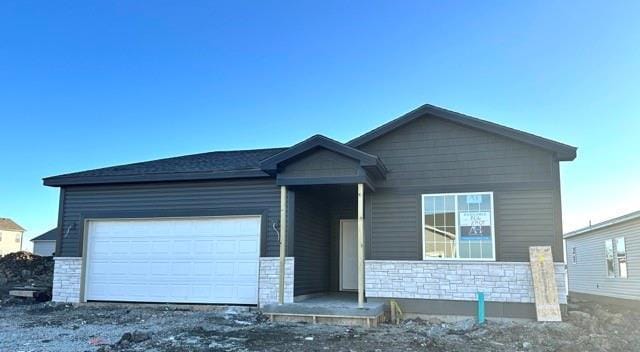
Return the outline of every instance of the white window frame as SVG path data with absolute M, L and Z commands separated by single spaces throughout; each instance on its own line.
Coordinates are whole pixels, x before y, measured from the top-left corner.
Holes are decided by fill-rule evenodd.
M 609 279 L 615 279 L 616 277 L 616 257 L 615 244 L 613 239 L 609 238 L 610 239 L 605 239 L 604 243 L 605 245 L 605 274 L 608 280 Z M 611 275 L 609 274 L 608 255 L 607 250 L 607 246 L 608 242 L 611 242 L 613 266 L 613 274 Z
M 626 240 L 624 236 L 620 236 L 622 237 L 617 237 L 613 239 L 614 251 L 614 257 L 615 273 L 615 277 L 619 279 L 628 279 L 628 256 L 627 251 Z M 622 273 L 620 268 L 620 264 L 618 256 L 618 240 L 622 240 L 624 244 L 625 250 L 625 258 L 627 266 L 626 269 L 626 274 L 623 278 Z
M 422 256 L 424 261 L 496 261 L 496 249 L 495 222 L 494 209 L 495 207 L 493 193 L 492 191 L 484 191 L 482 192 L 468 192 L 446 193 L 425 193 L 420 195 L 421 209 L 421 215 L 422 249 Z M 430 257 L 426 256 L 425 225 L 425 203 L 424 201 L 425 197 L 434 196 L 454 196 L 455 204 L 454 202 L 456 234 L 459 230 L 458 217 L 458 196 L 463 195 L 484 195 L 487 194 L 490 196 L 491 206 L 491 216 L 492 224 L 491 228 L 492 248 L 492 258 L 444 258 Z M 457 234 L 455 242 L 456 242 L 456 249 L 458 256 L 460 247 L 459 234 Z

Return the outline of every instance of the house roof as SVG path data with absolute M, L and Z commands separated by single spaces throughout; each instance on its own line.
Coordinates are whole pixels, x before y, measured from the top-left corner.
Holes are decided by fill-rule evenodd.
M 0 218 L 0 230 L 13 231 L 18 231 L 23 232 L 26 230 L 25 229 L 9 218 Z
M 314 148 L 320 145 L 361 161 L 363 166 L 372 167 L 375 160 L 375 170 L 382 178 L 387 171 L 378 157 L 361 151 L 356 148 L 418 118 L 433 116 L 469 127 L 489 132 L 544 149 L 556 154 L 559 160 L 574 160 L 577 148 L 510 128 L 431 105 L 424 105 L 394 120 L 356 138 L 345 144 L 320 135 L 314 136 L 289 148 L 277 148 L 233 151 L 220 151 L 189 155 L 83 171 L 44 178 L 43 183 L 48 186 L 63 186 L 120 183 L 178 181 L 238 178 L 268 177 L 273 169 L 273 162 L 291 157 L 303 152 L 308 148 Z
M 611 219 L 589 226 L 567 233 L 563 236 L 565 239 L 584 234 L 621 223 L 637 219 L 640 219 L 640 210 L 630 213 Z
M 377 177 L 382 177 L 386 174 L 387 170 L 381 160 L 376 156 L 354 148 L 322 135 L 317 134 L 307 139 L 260 162 L 261 167 L 266 173 L 275 174 L 280 164 L 289 162 L 306 153 L 317 148 L 323 148 L 358 161 L 360 165 L 368 171 L 370 171 Z
M 272 148 L 268 149 L 243 150 L 235 151 L 220 151 L 189 155 L 129 164 L 96 169 L 44 178 L 44 184 L 48 186 L 60 186 L 85 184 L 118 183 L 149 181 L 166 181 L 211 179 L 249 177 L 265 177 L 269 176 L 260 167 L 259 162 L 288 148 Z
M 577 148 L 558 142 L 515 129 L 480 119 L 445 109 L 428 104 L 425 104 L 418 108 L 354 139 L 346 144 L 356 148 L 392 131 L 418 118 L 432 116 L 447 120 L 451 122 L 503 136 L 511 139 L 556 153 L 559 160 L 564 161 L 570 161 L 575 159 Z
M 34 242 L 37 241 L 54 241 L 58 239 L 58 236 L 59 232 L 57 228 L 54 228 L 30 240 Z

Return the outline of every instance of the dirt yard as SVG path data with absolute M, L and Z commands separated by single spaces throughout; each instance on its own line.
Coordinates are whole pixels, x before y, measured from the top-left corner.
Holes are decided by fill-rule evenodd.
M 407 320 L 398 326 L 384 324 L 380 327 L 371 329 L 289 323 L 269 323 L 258 313 L 240 309 L 224 308 L 218 311 L 194 311 L 176 306 L 161 306 L 87 305 L 76 307 L 69 305 L 47 303 L 25 304 L 12 304 L 0 307 L 0 351 L 255 351 L 519 351 L 640 351 L 640 313 L 592 305 L 572 305 L 564 323 L 506 322 L 489 322 L 480 328 L 470 320 L 448 324 L 437 320 Z

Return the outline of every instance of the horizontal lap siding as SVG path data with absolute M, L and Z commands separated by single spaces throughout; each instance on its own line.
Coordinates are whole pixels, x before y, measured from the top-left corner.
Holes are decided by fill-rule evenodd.
M 358 148 L 379 156 L 389 170 L 386 180 L 377 182 L 377 190 L 371 194 L 371 216 L 369 220 L 371 236 L 370 259 L 399 260 L 409 260 L 422 259 L 421 204 L 420 195 L 424 193 L 440 193 L 494 191 L 495 224 L 497 261 L 528 261 L 528 247 L 532 245 L 549 245 L 553 247 L 555 261 L 562 261 L 560 198 L 558 164 L 551 153 L 502 137 L 435 118 L 422 118 L 414 121 Z
M 268 221 L 265 250 L 267 256 L 277 256 L 279 251 L 277 236 L 272 228 L 271 224 L 279 220 L 279 190 L 273 179 L 255 180 L 157 183 L 122 185 L 78 186 L 65 188 L 62 221 L 64 235 L 59 256 L 77 256 L 81 254 L 80 218 L 83 213 L 110 212 L 133 212 L 192 211 L 196 212 L 205 210 L 222 211 L 249 209 L 267 212 Z
M 626 299 L 640 299 L 640 219 L 637 219 L 598 230 L 591 233 L 568 238 L 566 242 L 569 285 L 569 291 L 574 292 L 608 296 Z M 624 236 L 626 246 L 628 278 L 607 278 L 605 247 L 605 240 L 618 238 Z M 572 262 L 572 247 L 576 247 L 577 257 L 577 265 Z

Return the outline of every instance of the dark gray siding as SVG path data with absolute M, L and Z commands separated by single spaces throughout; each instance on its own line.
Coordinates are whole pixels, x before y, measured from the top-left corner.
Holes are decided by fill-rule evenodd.
M 289 178 L 298 177 L 313 177 L 352 176 L 358 175 L 359 165 L 357 161 L 328 150 L 320 148 L 313 151 L 301 158 L 287 165 L 278 175 Z
M 626 299 L 640 300 L 640 219 L 635 219 L 603 228 L 587 233 L 568 238 L 566 242 L 569 289 L 570 294 L 579 293 L 612 297 Z M 627 278 L 608 278 L 605 253 L 605 240 L 618 238 L 624 236 L 627 256 Z M 572 251 L 575 246 L 577 263 L 573 264 Z
M 330 251 L 329 220 L 327 203 L 323 196 L 306 191 L 295 191 L 295 199 L 294 240 L 295 270 L 294 295 L 302 295 L 328 291 L 330 282 Z
M 534 245 L 549 245 L 553 246 L 554 260 L 558 262 L 563 260 L 561 240 L 560 199 L 558 164 L 552 153 L 496 135 L 435 118 L 420 118 L 360 147 L 364 151 L 379 156 L 389 170 L 386 180 L 377 182 L 377 190 L 369 195 L 371 208 L 367 210 L 371 215 L 367 221 L 370 235 L 369 259 L 422 259 L 421 208 L 420 195 L 426 193 L 470 192 L 493 191 L 496 222 L 496 258 L 501 261 L 528 261 L 528 247 Z
M 278 238 L 271 225 L 279 220 L 280 194 L 274 180 L 265 178 L 257 180 L 246 180 L 156 183 L 121 185 L 76 186 L 64 188 L 64 196 L 61 203 L 63 240 L 60 244 L 59 256 L 81 256 L 81 234 L 82 228 L 81 219 L 88 214 L 111 214 L 124 216 L 128 213 L 134 216 L 166 216 L 171 214 L 192 215 L 207 215 L 242 214 L 252 213 L 267 216 L 263 228 L 262 256 L 277 256 L 279 252 Z

